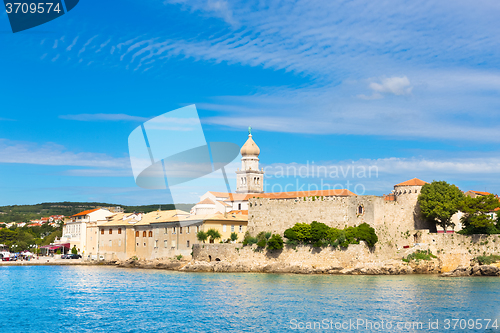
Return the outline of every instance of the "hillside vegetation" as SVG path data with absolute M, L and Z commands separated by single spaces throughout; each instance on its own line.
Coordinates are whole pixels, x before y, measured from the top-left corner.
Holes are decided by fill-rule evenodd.
M 47 217 L 53 215 L 59 215 L 70 216 L 85 210 L 101 207 L 113 207 L 120 206 L 124 208 L 125 212 L 141 212 L 146 213 L 157 210 L 161 207 L 162 210 L 171 210 L 176 208 L 173 204 L 160 204 L 137 206 L 131 206 L 94 202 L 55 202 L 51 203 L 44 203 L 32 205 L 22 205 L 0 206 L 0 222 L 24 222 L 35 219 L 39 219 L 42 217 Z M 178 208 L 189 212 L 193 204 L 180 204 Z

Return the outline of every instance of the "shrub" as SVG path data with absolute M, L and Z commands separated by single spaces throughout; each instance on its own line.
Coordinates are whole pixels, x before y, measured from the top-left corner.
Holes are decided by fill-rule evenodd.
M 300 243 L 296 240 L 291 239 L 287 239 L 285 243 L 287 243 L 285 244 L 295 249 L 295 247 Z
M 366 242 L 369 247 L 373 247 L 378 241 L 378 237 L 375 232 L 374 228 L 370 227 L 367 223 L 364 223 L 357 227 L 357 232 L 356 236 L 358 240 L 362 240 Z
M 474 259 L 481 265 L 489 265 L 496 262 L 500 261 L 500 255 L 491 255 L 487 256 L 483 255 L 484 256 L 479 256 Z
M 269 240 L 272 235 L 272 233 L 270 232 L 266 232 L 265 231 L 264 236 L 266 239 L 267 240 Z
M 238 239 L 238 234 L 236 232 L 232 232 L 230 235 L 230 240 L 234 242 L 235 241 Z
M 180 261 L 183 257 L 180 253 L 179 255 L 175 257 L 176 259 Z
M 286 229 L 284 233 L 284 237 L 291 241 L 297 242 L 298 244 L 298 237 L 296 232 L 291 228 L 287 229 Z
M 309 224 L 305 223 L 296 223 L 291 229 L 296 233 L 298 241 L 304 243 L 309 243 L 311 239 L 311 227 Z
M 257 246 L 260 248 L 265 248 L 267 243 L 266 240 L 267 239 L 262 239 L 257 242 Z
M 430 260 L 433 258 L 437 258 L 437 256 L 433 255 L 431 251 L 429 250 L 418 250 L 408 255 L 407 258 L 402 258 L 403 261 L 408 263 L 413 260 L 417 261 L 422 260 Z
M 328 231 L 330 230 L 330 227 L 329 227 L 323 223 L 320 223 L 316 221 L 313 221 L 310 226 L 311 241 L 314 242 L 318 242 L 327 238 Z
M 244 236 L 243 242 L 243 246 L 256 244 L 258 241 L 259 240 L 255 237 L 252 237 L 248 231 L 247 230 Z
M 285 230 L 284 235 L 287 240 L 286 244 L 294 246 L 299 243 L 306 244 L 311 244 L 315 247 L 322 247 L 330 245 L 334 247 L 340 246 L 343 247 L 347 247 L 351 244 L 358 244 L 362 241 L 365 241 L 369 247 L 373 247 L 378 241 L 378 237 L 376 234 L 375 229 L 364 223 L 357 227 L 347 227 L 343 230 L 329 227 L 323 223 L 313 221 L 310 225 L 303 223 L 297 223 L 291 228 Z
M 267 243 L 267 248 L 270 250 L 279 250 L 283 249 L 283 240 L 281 236 L 277 234 L 273 234 L 269 239 Z

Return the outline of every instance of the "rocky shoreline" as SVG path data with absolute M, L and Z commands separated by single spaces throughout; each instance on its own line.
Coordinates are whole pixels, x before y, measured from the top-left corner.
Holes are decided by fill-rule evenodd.
M 479 276 L 500 276 L 500 268 L 495 266 L 489 265 L 473 265 L 475 266 L 467 267 L 461 266 L 452 271 L 441 274 L 440 276 L 445 277 L 456 277 Z
M 324 274 L 347 275 L 396 275 L 419 274 L 439 274 L 444 277 L 467 276 L 500 276 L 500 268 L 492 266 L 474 266 L 470 268 L 462 270 L 461 268 L 451 272 L 442 274 L 441 263 L 439 259 L 424 261 L 405 263 L 399 260 L 392 260 L 382 263 L 352 267 L 327 266 L 317 267 L 313 265 L 301 264 L 287 264 L 278 262 L 265 264 L 257 262 L 250 263 L 240 262 L 216 261 L 209 262 L 205 261 L 169 259 L 157 259 L 149 261 L 145 260 L 136 260 L 130 259 L 125 261 L 108 261 L 101 264 L 125 268 L 154 269 L 161 269 L 185 272 L 241 273 L 253 273 Z M 471 272 L 467 275 L 465 272 Z

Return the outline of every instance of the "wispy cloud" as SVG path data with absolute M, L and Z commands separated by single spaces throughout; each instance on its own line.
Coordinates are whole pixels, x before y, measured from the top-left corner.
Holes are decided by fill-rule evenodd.
M 0 163 L 13 163 L 38 165 L 67 166 L 94 167 L 105 168 L 130 169 L 130 162 L 128 158 L 120 158 L 112 157 L 106 154 L 86 152 L 73 152 L 61 145 L 53 143 L 40 144 L 29 142 L 23 142 L 4 139 L 0 139 Z
M 262 88 L 255 94 L 220 98 L 214 102 L 205 101 L 205 109 L 220 112 L 217 117 L 204 120 L 209 123 L 241 127 L 242 122 L 260 123 L 261 129 L 279 131 L 309 133 L 386 135 L 402 137 L 497 141 L 500 120 L 495 113 L 500 105 L 498 94 L 500 83 L 500 52 L 497 47 L 500 42 L 500 25 L 496 24 L 500 8 L 495 2 L 485 1 L 475 4 L 462 0 L 451 3 L 426 0 L 417 5 L 406 2 L 392 2 L 376 3 L 365 0 L 312 2 L 303 0 L 288 2 L 229 1 L 173 0 L 160 3 L 145 2 L 154 12 L 181 9 L 195 16 L 189 23 L 201 28 L 186 29 L 182 35 L 159 29 L 153 32 L 134 27 L 124 34 L 103 31 L 99 34 L 85 33 L 75 42 L 76 36 L 69 36 L 58 44 L 66 46 L 66 54 L 60 56 L 79 60 L 84 65 L 102 65 L 156 75 L 160 74 L 171 60 L 187 59 L 215 64 L 241 65 L 282 73 L 291 72 L 301 79 L 296 86 Z M 48 59 L 58 58 L 61 47 L 51 50 L 52 40 L 41 46 Z
M 82 121 L 124 121 L 143 122 L 148 120 L 150 118 L 129 115 L 125 114 L 104 114 L 100 113 L 98 114 L 86 114 L 66 115 L 62 115 L 58 118 L 69 120 Z

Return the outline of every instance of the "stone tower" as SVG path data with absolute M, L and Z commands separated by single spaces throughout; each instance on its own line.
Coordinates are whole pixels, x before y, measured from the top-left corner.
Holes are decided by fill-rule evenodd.
M 249 134 L 247 140 L 240 150 L 242 157 L 242 170 L 238 169 L 236 172 L 237 176 L 237 188 L 236 193 L 263 193 L 264 173 L 263 169 L 259 172 L 259 158 L 260 150 L 252 138 L 251 130 L 249 127 Z
M 423 185 L 428 183 L 424 181 L 416 178 L 409 180 L 394 186 L 394 190 L 393 192 L 396 198 L 396 201 L 402 202 L 406 201 L 409 202 L 416 203 L 421 190 Z

